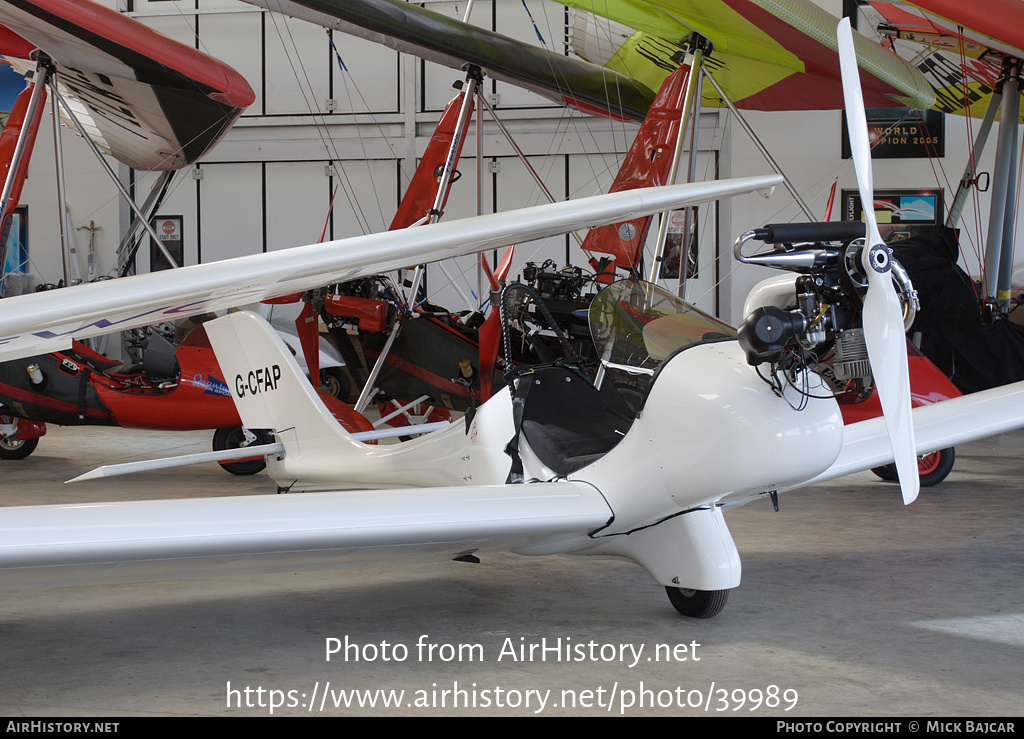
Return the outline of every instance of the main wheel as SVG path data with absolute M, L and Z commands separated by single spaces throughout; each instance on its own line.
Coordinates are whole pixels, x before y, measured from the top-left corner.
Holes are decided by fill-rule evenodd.
M 920 483 L 921 487 L 929 487 L 939 484 L 949 475 L 955 463 L 955 449 L 951 447 L 934 453 L 922 456 L 918 460 Z
M 872 472 L 883 481 L 892 482 L 897 479 L 894 465 L 890 464 L 874 468 L 872 468 Z
M 347 401 L 351 393 L 351 383 L 347 374 L 343 368 L 339 367 L 331 367 L 321 370 L 320 375 L 320 387 L 334 397 L 342 401 Z
M 923 455 L 918 458 L 918 469 L 921 488 L 931 487 L 940 483 L 949 475 L 955 463 L 955 449 L 951 447 L 929 454 Z M 891 464 L 871 469 L 871 471 L 884 481 L 898 481 L 895 465 Z
M 16 438 L 6 438 L 0 437 L 0 459 L 14 460 L 19 459 L 23 459 L 31 455 L 38 445 L 40 439 L 36 438 L 25 440 L 20 440 Z
M 246 434 L 246 430 L 241 427 L 216 429 L 213 440 L 213 451 L 219 451 L 231 449 L 242 449 L 246 447 L 272 443 L 273 441 L 272 435 L 269 431 L 260 429 L 248 431 L 253 438 Z M 255 474 L 265 469 L 266 465 L 265 459 L 261 456 L 252 458 L 219 463 L 222 468 L 232 474 L 239 475 L 250 475 Z
M 668 586 L 666 590 L 670 601 L 677 611 L 683 615 L 694 618 L 711 618 L 720 613 L 728 601 L 729 590 L 702 591 Z

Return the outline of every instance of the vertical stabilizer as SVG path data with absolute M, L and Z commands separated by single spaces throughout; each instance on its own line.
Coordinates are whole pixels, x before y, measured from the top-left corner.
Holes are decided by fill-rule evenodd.
M 271 430 L 285 449 L 284 459 L 269 460 L 267 470 L 280 486 L 293 491 L 375 487 L 379 488 L 499 484 L 507 478 L 510 459 L 503 450 L 514 430 L 508 393 L 480 406 L 470 426 L 458 423 L 401 444 L 373 446 L 359 442 L 337 422 L 304 375 L 288 349 L 266 321 L 250 312 L 238 312 L 204 324 L 244 426 Z
M 289 458 L 325 448 L 339 449 L 339 444 L 360 448 L 365 447 L 349 435 L 336 420 L 320 398 L 281 339 L 265 320 L 253 313 L 243 310 L 205 324 L 206 330 L 244 426 L 249 428 L 272 429 L 278 441 L 284 444 Z

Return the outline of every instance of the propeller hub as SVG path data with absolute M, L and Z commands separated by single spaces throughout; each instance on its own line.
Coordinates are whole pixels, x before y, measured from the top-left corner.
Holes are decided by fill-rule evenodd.
M 875 271 L 883 274 L 889 272 L 891 268 L 891 251 L 889 247 L 884 244 L 877 244 L 870 249 L 868 257 L 868 262 L 871 268 Z

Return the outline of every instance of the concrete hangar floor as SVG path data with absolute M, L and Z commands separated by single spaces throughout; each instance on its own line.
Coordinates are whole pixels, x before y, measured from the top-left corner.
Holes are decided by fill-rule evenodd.
M 1021 656 L 1024 649 L 1024 513 L 1019 479 L 1022 432 L 959 447 L 956 468 L 947 480 L 904 509 L 897 488 L 865 473 L 781 496 L 778 514 L 765 499 L 726 514 L 743 561 L 743 581 L 720 616 L 705 621 L 677 615 L 663 592 L 640 568 L 624 562 L 551 557 L 485 556 L 482 562 L 106 586 L 4 592 L 0 607 L 0 716 L 105 717 L 184 715 L 550 715 L 937 716 L 998 717 L 1023 715 Z M 63 482 L 99 464 L 208 450 L 210 433 L 165 434 L 114 429 L 52 427 L 31 458 L 3 463 L 2 506 L 121 499 L 275 493 L 268 476 L 234 477 L 211 465 L 75 484 Z

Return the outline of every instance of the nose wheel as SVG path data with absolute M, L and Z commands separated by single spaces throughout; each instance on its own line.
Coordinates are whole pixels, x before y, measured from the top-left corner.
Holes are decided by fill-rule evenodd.
M 710 618 L 716 616 L 726 606 L 730 590 L 703 591 L 669 586 L 666 590 L 669 600 L 680 614 L 694 618 Z

